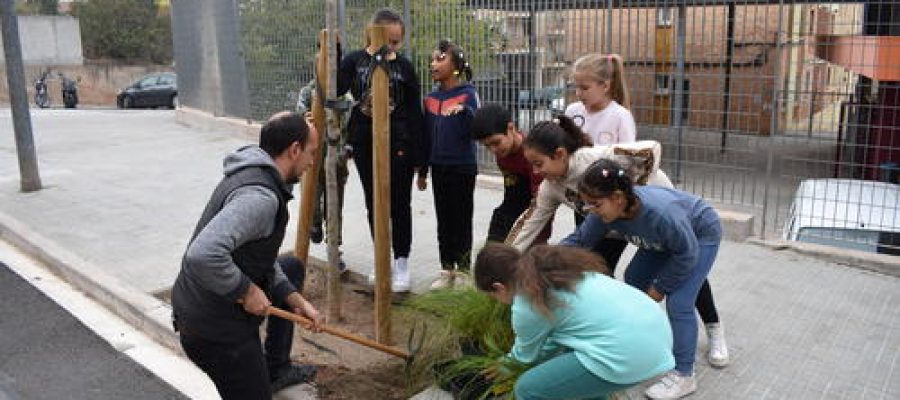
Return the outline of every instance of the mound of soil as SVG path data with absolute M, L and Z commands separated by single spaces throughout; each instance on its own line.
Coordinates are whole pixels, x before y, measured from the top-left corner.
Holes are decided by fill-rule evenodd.
M 325 333 L 316 334 L 296 327 L 292 358 L 295 362 L 319 365 L 316 382 L 320 398 L 329 400 L 377 398 L 382 399 L 405 399 L 423 388 L 429 382 L 412 382 L 418 379 L 407 376 L 404 360 Z M 344 282 L 342 290 L 341 321 L 328 321 L 329 325 L 374 340 L 374 297 L 369 287 L 353 282 Z M 304 296 L 324 313 L 326 309 L 326 278 L 321 265 L 313 263 L 307 271 L 308 276 L 304 286 Z M 412 317 L 407 313 L 395 311 L 392 315 L 392 338 L 396 347 L 405 348 Z M 403 299 L 394 298 L 395 302 Z

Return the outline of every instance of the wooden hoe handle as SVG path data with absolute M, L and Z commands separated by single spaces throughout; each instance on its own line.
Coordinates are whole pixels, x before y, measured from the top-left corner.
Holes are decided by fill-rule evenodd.
M 364 337 L 359 336 L 330 326 L 323 325 L 321 328 L 323 332 L 378 350 L 401 358 L 410 359 L 410 354 L 394 347 L 385 345 Z M 306 327 L 311 326 L 312 322 L 308 319 L 295 313 L 289 312 L 270 305 L 267 309 L 267 314 L 291 321 Z

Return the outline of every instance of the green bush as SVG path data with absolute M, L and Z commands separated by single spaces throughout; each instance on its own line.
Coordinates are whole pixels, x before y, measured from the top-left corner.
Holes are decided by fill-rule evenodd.
M 149 62 L 167 64 L 172 62 L 172 45 L 171 22 L 168 14 L 160 15 L 156 6 L 152 0 L 93 0 L 78 3 L 73 13 L 79 20 L 85 57 L 89 59 L 109 59 L 127 62 Z
M 17 15 L 58 15 L 58 0 L 16 0 L 16 11 Z
M 433 291 L 410 299 L 408 305 L 415 309 L 433 314 L 445 323 L 445 328 L 453 333 L 452 337 L 458 338 L 460 346 L 469 347 L 468 351 L 476 354 L 467 354 L 465 348 L 462 355 L 439 362 L 438 380 L 443 383 L 455 382 L 465 391 L 471 390 L 477 392 L 469 394 L 486 398 L 491 395 L 500 397 L 510 394 L 519 376 L 529 367 L 504 356 L 512 349 L 514 338 L 511 323 L 510 307 L 473 288 L 464 288 Z M 494 380 L 488 381 L 481 377 L 485 374 L 494 375 Z M 487 387 L 481 387 L 481 383 L 487 383 Z

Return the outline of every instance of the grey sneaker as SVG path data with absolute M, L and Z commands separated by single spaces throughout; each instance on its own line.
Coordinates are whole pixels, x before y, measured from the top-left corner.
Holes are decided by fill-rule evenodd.
M 651 399 L 656 400 L 675 400 L 687 396 L 696 391 L 697 388 L 696 381 L 693 375 L 688 376 L 680 375 L 677 371 L 673 370 L 666 374 L 656 383 L 646 390 L 645 395 Z
M 708 362 L 713 366 L 719 368 L 727 366 L 729 362 L 729 356 L 725 336 L 724 329 L 720 323 L 711 323 L 706 326 L 709 347 L 708 358 Z
M 450 288 L 454 287 L 455 275 L 454 271 L 450 270 L 442 270 L 439 277 L 431 283 L 430 288 L 432 290 L 437 290 Z

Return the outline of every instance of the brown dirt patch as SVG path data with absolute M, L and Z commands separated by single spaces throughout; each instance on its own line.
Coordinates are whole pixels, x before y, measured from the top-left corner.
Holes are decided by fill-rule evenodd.
M 320 399 L 331 400 L 381 399 L 388 400 L 406 399 L 423 390 L 433 383 L 432 365 L 457 349 L 447 343 L 456 342 L 451 333 L 441 329 L 442 324 L 429 315 L 423 315 L 400 305 L 407 295 L 400 295 L 393 298 L 392 319 L 392 333 L 393 345 L 405 350 L 410 328 L 414 322 L 427 322 L 427 332 L 424 345 L 415 362 L 408 370 L 404 360 L 325 333 L 313 333 L 296 326 L 291 356 L 293 362 L 318 365 L 316 385 Z M 361 284 L 364 278 L 356 276 L 346 280 L 342 288 L 342 318 L 338 321 L 328 321 L 330 326 L 374 340 L 374 296 L 369 286 Z M 323 263 L 311 260 L 302 294 L 322 312 L 326 312 L 326 278 L 323 272 Z M 170 302 L 170 290 L 153 294 L 166 302 Z M 264 325 L 261 329 L 261 335 L 265 335 Z
M 415 363 L 407 375 L 404 360 L 325 333 L 314 334 L 297 327 L 292 354 L 292 359 L 296 362 L 320 365 L 316 380 L 320 398 L 329 400 L 374 398 L 385 399 L 405 399 L 422 390 L 430 383 L 428 354 L 433 354 L 434 333 L 429 336 L 419 362 Z M 367 286 L 352 282 L 344 282 L 342 293 L 342 317 L 340 321 L 329 321 L 329 325 L 374 340 L 374 297 Z M 304 289 L 304 296 L 321 311 L 325 313 L 326 281 L 321 264 L 311 263 Z M 405 307 L 395 306 L 392 310 L 392 337 L 394 345 L 404 350 L 412 321 L 422 320 L 423 316 L 414 313 Z M 394 304 L 401 302 L 403 297 L 395 297 Z

